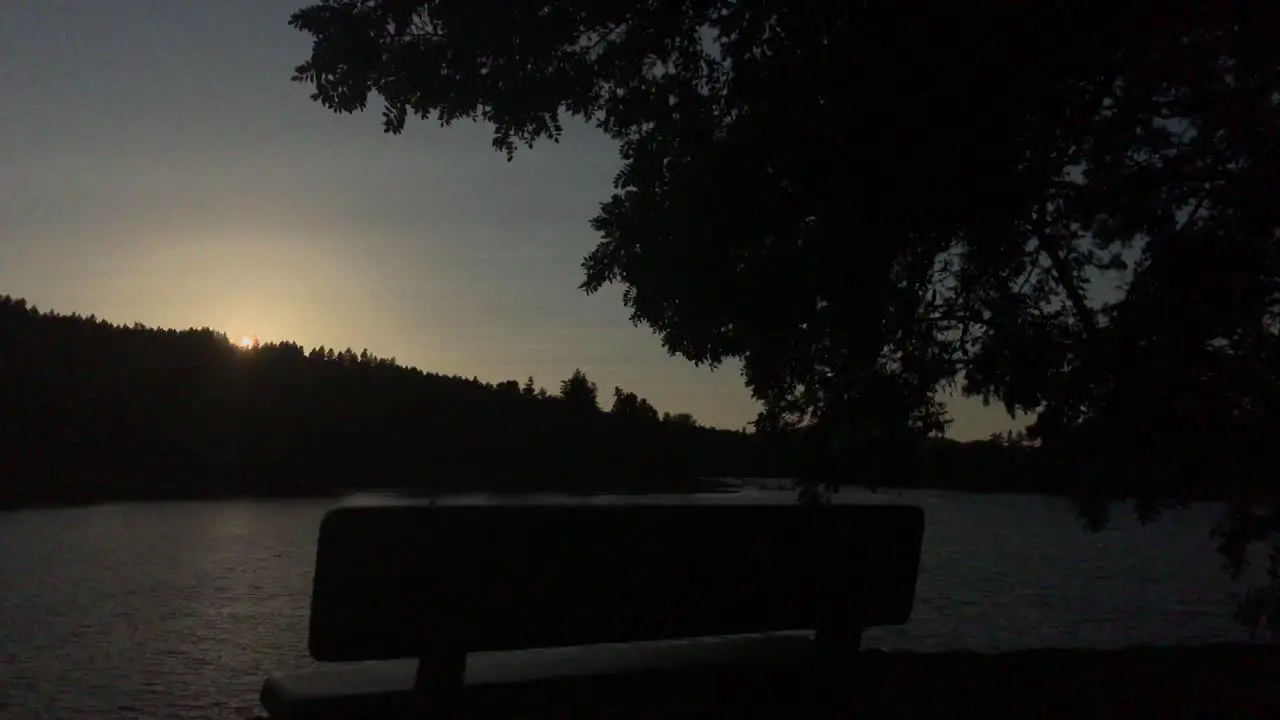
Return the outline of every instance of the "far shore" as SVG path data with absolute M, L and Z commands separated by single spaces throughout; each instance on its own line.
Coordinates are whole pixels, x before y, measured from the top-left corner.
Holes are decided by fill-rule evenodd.
M 282 492 L 243 492 L 206 493 L 156 492 L 107 496 L 71 496 L 57 500 L 44 498 L 27 502 L 0 502 L 0 512 L 21 510 L 84 507 L 116 503 L 187 502 L 239 500 L 286 500 L 335 499 L 362 493 L 395 495 L 414 498 L 425 498 L 458 494 L 490 494 L 496 496 L 514 496 L 541 493 L 552 493 L 576 496 L 634 496 L 652 494 L 687 494 L 736 492 L 742 487 L 738 481 L 709 478 L 699 478 L 664 482 L 628 483 L 604 483 L 591 487 L 551 482 L 532 483 L 520 486 L 487 487 L 484 483 L 445 480 L 433 483 L 430 487 L 416 486 L 400 486 L 390 483 L 372 483 L 366 486 L 329 489 L 314 493 Z
M 362 493 L 397 495 L 413 499 L 462 494 L 484 494 L 498 497 L 548 493 L 572 496 L 636 496 L 652 494 L 674 495 L 679 494 L 731 493 L 743 490 L 769 490 L 791 492 L 796 490 L 793 479 L 764 477 L 734 478 L 705 477 L 642 481 L 627 479 L 590 485 L 546 479 L 519 483 L 492 483 L 488 474 L 477 479 L 474 475 L 449 473 L 428 485 L 401 486 L 392 481 L 342 487 L 326 486 L 315 492 L 234 490 L 214 492 L 167 492 L 149 487 L 146 492 L 99 494 L 76 493 L 57 499 L 43 497 L 30 500 L 0 497 L 0 512 L 25 510 L 82 507 L 116 503 L 187 502 L 239 500 L 297 500 L 336 499 Z M 1057 489 L 961 487 L 925 485 L 860 484 L 849 483 L 841 486 L 837 492 L 865 492 L 871 495 L 910 492 L 950 492 L 974 495 L 1006 495 L 1048 497 L 1069 500 L 1077 499 L 1081 496 Z M 1185 498 L 1186 502 L 1223 502 L 1231 498 L 1207 494 L 1201 497 Z M 1117 496 L 1109 499 L 1116 501 L 1133 500 L 1132 496 Z

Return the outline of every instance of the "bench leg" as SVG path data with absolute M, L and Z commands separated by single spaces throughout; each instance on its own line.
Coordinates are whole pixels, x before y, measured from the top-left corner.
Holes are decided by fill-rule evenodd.
M 858 667 L 863 631 L 859 625 L 821 628 L 815 634 L 815 675 L 817 698 L 825 710 L 837 717 L 851 710 L 856 704 L 862 690 L 859 686 Z
M 465 683 L 466 654 L 462 652 L 428 654 L 420 658 L 415 676 L 414 693 L 416 706 L 423 717 L 457 716 Z

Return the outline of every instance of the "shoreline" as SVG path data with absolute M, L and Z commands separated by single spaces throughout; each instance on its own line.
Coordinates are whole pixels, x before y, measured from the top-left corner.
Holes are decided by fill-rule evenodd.
M 640 485 L 623 483 L 587 488 L 577 485 L 559 485 L 555 483 L 533 483 L 524 487 L 490 487 L 463 482 L 443 482 L 430 489 L 414 486 L 399 488 L 390 485 L 327 489 L 322 492 L 235 492 L 217 493 L 122 495 L 114 497 L 77 497 L 64 500 L 7 501 L 0 498 L 0 513 L 28 510 L 47 510 L 92 507 L 117 503 L 212 502 L 236 500 L 303 500 L 336 499 L 362 493 L 397 495 L 408 498 L 426 498 L 460 494 L 484 494 L 498 496 L 515 496 L 546 493 L 562 494 L 575 497 L 694 494 L 713 493 L 731 494 L 743 490 L 798 492 L 796 487 L 782 484 L 789 479 L 783 478 L 776 484 L 757 484 L 762 478 L 733 479 L 704 478 Z M 1079 501 L 1082 496 L 1054 489 L 962 488 L 956 487 L 873 485 L 846 484 L 840 487 L 835 496 L 848 492 L 865 492 L 874 495 L 909 492 L 941 492 L 980 496 L 1015 496 L 1053 498 L 1068 501 Z M 1177 501 L 1184 504 L 1230 502 L 1232 498 L 1225 496 L 1203 496 Z M 1137 497 L 1129 495 L 1105 498 L 1111 502 L 1135 502 Z
M 211 502 L 238 500 L 335 500 L 362 493 L 395 495 L 415 499 L 461 494 L 485 494 L 497 496 L 515 496 L 545 493 L 553 493 L 576 497 L 605 496 L 635 496 L 655 494 L 678 494 L 731 493 L 742 489 L 736 483 L 706 479 L 699 479 L 685 482 L 657 483 L 650 485 L 603 485 L 599 488 L 585 489 L 580 486 L 559 486 L 553 483 L 543 484 L 532 484 L 526 488 L 488 488 L 465 483 L 441 483 L 433 488 L 381 486 L 356 487 L 313 493 L 281 492 L 238 492 L 195 494 L 154 494 L 139 496 L 80 498 L 7 503 L 0 500 L 0 513 L 30 510 L 48 510 L 92 507 L 120 503 Z

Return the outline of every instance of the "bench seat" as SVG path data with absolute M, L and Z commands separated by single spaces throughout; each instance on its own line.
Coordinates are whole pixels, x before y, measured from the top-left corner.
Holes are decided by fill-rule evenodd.
M 607 678 L 612 682 L 651 680 L 653 676 L 670 673 L 690 681 L 700 670 L 722 673 L 738 670 L 800 668 L 813 654 L 811 632 L 782 632 L 759 634 L 511 651 L 474 653 L 468 656 L 465 683 L 469 704 L 490 699 L 511 706 L 521 706 L 520 696 L 546 688 L 536 686 L 582 684 Z M 285 720 L 312 720 L 346 718 L 392 718 L 409 714 L 413 706 L 413 691 L 417 659 L 331 664 L 314 669 L 272 675 L 262 687 L 261 702 L 270 717 Z

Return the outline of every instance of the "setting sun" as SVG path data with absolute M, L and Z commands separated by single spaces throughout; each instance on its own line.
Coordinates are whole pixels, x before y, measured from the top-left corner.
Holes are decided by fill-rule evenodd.
M 247 336 L 242 336 L 239 342 L 239 346 L 243 349 L 247 349 L 251 348 L 254 344 L 254 338 Z

